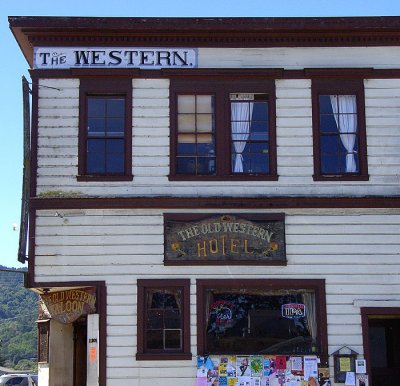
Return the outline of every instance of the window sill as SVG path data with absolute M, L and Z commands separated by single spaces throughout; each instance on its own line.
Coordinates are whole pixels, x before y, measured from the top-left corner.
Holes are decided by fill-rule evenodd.
M 224 176 L 218 175 L 169 175 L 169 181 L 278 181 L 279 177 L 278 175 L 228 175 Z
M 133 179 L 133 175 L 123 175 L 119 176 L 107 175 L 102 176 L 90 175 L 79 175 L 76 177 L 78 182 L 79 181 L 132 181 Z
M 192 360 L 192 354 L 190 353 L 175 353 L 172 352 L 168 353 L 137 353 L 136 356 L 136 360 Z
M 316 181 L 367 181 L 369 180 L 369 176 L 368 174 L 364 175 L 365 174 L 357 175 L 348 175 L 344 174 L 340 175 L 336 175 L 313 175 L 313 180 Z

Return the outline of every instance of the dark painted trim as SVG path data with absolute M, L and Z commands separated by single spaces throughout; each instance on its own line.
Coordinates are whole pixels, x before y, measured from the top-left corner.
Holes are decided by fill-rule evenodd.
M 249 69 L 243 68 L 224 68 L 220 69 L 208 68 L 178 69 L 145 70 L 139 69 L 100 69 L 96 68 L 84 69 L 48 70 L 30 70 L 31 77 L 40 78 L 81 78 L 89 76 L 93 77 L 100 76 L 98 77 L 107 76 L 141 78 L 177 78 L 184 77 L 198 79 L 213 77 L 218 77 L 218 79 L 235 78 L 242 78 L 246 79 L 250 76 L 256 79 L 304 79 L 325 78 L 356 79 L 381 79 L 400 78 L 400 69 L 376 69 L 364 67 L 366 68 L 306 68 L 298 70 L 286 70 L 279 68 L 270 68 L 272 69 L 260 68 Z
M 325 279 L 237 279 L 196 279 L 197 289 L 197 345 L 198 355 L 207 355 L 205 333 L 205 290 L 208 288 L 247 288 L 280 289 L 288 288 L 289 289 L 300 289 L 302 288 L 311 289 L 315 290 L 318 329 L 317 333 L 320 346 L 320 352 L 318 353 L 321 357 L 321 367 L 328 367 L 328 350 L 327 327 L 326 302 Z
M 367 367 L 367 374 L 369 374 L 369 386 L 374 386 L 372 382 L 372 371 L 370 351 L 369 342 L 369 324 L 368 322 L 369 316 L 376 316 L 384 318 L 386 316 L 391 315 L 395 315 L 400 317 L 400 307 L 361 307 L 360 312 L 361 310 L 362 333 L 363 339 L 363 343 L 364 357 L 366 361 Z
M 258 17 L 240 18 L 150 18 L 60 17 L 10 16 L 8 20 L 12 32 L 28 62 L 32 65 L 34 46 L 43 46 L 129 46 L 136 45 L 144 47 L 305 47 L 400 46 L 400 18 L 396 16 L 386 17 L 362 17 L 266 18 Z
M 146 208 L 169 209 L 256 209 L 254 210 L 267 209 L 323 208 L 400 208 L 400 196 L 335 197 L 320 197 L 316 196 L 298 197 L 271 197 L 266 194 L 265 196 L 253 197 L 234 197 L 230 196 L 224 197 L 220 196 L 216 197 L 150 197 L 112 198 L 61 198 L 57 197 L 35 198 L 31 199 L 30 205 L 32 209 L 123 209 Z
M 32 197 L 36 196 L 37 180 L 38 154 L 38 123 L 39 105 L 38 107 L 39 91 L 38 78 L 32 76 L 32 107 L 31 140 L 30 149 L 31 153 L 30 178 L 30 194 Z
M 190 337 L 190 279 L 137 279 L 137 349 L 136 360 L 192 360 Z M 145 294 L 147 288 L 159 288 L 163 289 L 172 288 L 172 287 L 177 288 L 178 287 L 182 289 L 182 346 L 182 350 L 178 352 L 170 351 L 150 352 L 146 352 L 145 343 L 145 332 L 144 334 L 147 312 Z

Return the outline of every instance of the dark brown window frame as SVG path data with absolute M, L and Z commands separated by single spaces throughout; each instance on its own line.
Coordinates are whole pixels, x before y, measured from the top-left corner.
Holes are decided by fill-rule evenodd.
M 239 287 L 241 288 L 264 289 L 311 289 L 315 291 L 316 311 L 317 323 L 318 327 L 317 334 L 317 340 L 319 344 L 319 351 L 314 355 L 319 355 L 321 359 L 321 366 L 324 367 L 328 366 L 328 352 L 327 329 L 326 304 L 325 279 L 296 279 L 292 280 L 286 279 L 237 279 L 197 279 L 197 288 L 197 339 L 198 355 L 208 355 L 206 344 L 206 320 L 205 316 L 206 296 L 206 290 L 210 288 L 219 289 Z
M 274 181 L 278 180 L 277 170 L 276 139 L 276 96 L 274 79 L 252 79 L 250 73 L 247 79 L 229 78 L 216 79 L 212 77 L 206 79 L 184 78 L 176 79 L 172 78 L 170 85 L 170 124 L 171 128 L 170 145 L 171 152 L 170 159 L 170 171 L 169 180 L 176 181 L 210 181 L 239 180 L 237 181 L 255 180 Z M 212 175 L 200 175 L 180 174 L 176 173 L 177 141 L 177 94 L 202 94 L 215 95 L 215 103 L 216 107 L 215 122 L 216 129 L 215 133 L 216 143 L 215 147 L 216 153 L 216 173 Z M 240 174 L 231 172 L 231 137 L 229 93 L 263 93 L 268 94 L 269 98 L 268 104 L 269 108 L 269 174 Z
M 190 279 L 138 279 L 137 284 L 138 289 L 137 310 L 137 349 L 136 360 L 192 360 L 192 355 L 190 351 Z M 157 352 L 149 351 L 146 352 L 145 345 L 145 339 L 146 307 L 145 296 L 147 288 L 151 289 L 158 288 L 162 289 L 173 288 L 180 288 L 182 291 L 182 320 L 183 324 L 182 329 L 182 350 L 178 352 L 176 351 L 166 350 Z
M 132 170 L 132 81 L 131 77 L 117 77 L 104 76 L 100 77 L 80 77 L 79 105 L 79 137 L 78 172 L 77 181 L 129 181 L 133 179 Z M 125 157 L 124 165 L 125 173 L 122 175 L 94 175 L 86 173 L 86 149 L 87 135 L 86 131 L 87 113 L 87 98 L 92 95 L 97 96 L 122 96 L 125 100 Z
M 368 173 L 367 150 L 366 130 L 365 109 L 365 99 L 363 79 L 334 78 L 322 79 L 312 79 L 312 111 L 313 133 L 313 150 L 314 170 L 313 181 L 367 181 L 369 178 Z M 323 174 L 321 170 L 320 143 L 320 119 L 319 96 L 322 95 L 356 95 L 357 101 L 357 126 L 358 128 L 357 135 L 358 140 L 359 168 L 359 173 Z

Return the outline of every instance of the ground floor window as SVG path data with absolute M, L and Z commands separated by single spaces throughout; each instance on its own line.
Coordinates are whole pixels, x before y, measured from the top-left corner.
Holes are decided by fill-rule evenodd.
M 278 280 L 199 280 L 197 293 L 198 311 L 198 340 L 199 352 L 203 354 L 276 354 L 323 355 L 326 351 L 326 320 L 324 282 L 307 280 L 286 281 Z
M 186 359 L 186 355 L 191 358 L 189 336 L 190 338 L 189 323 L 189 280 L 138 280 L 138 348 L 137 359 Z

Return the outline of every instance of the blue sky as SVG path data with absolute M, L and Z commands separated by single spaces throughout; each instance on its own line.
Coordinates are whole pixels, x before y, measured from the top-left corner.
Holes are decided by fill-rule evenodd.
M 22 75 L 28 76 L 28 67 L 9 29 L 7 16 L 90 16 L 175 17 L 251 16 L 272 17 L 320 16 L 400 16 L 400 0 L 283 0 L 279 1 L 263 0 L 201 0 L 197 1 L 187 0 L 153 0 L 149 1 L 129 0 L 70 0 L 66 1 L 48 0 L 0 0 L 0 46 L 1 50 L 0 65 L 1 80 L 0 127 L 1 137 L 0 146 L 0 165 L 3 182 L 0 191 L 0 264 L 12 267 L 21 267 L 17 260 L 21 195 L 22 167 L 22 110 L 21 79 Z M 13 224 L 17 224 L 17 229 L 13 231 Z

